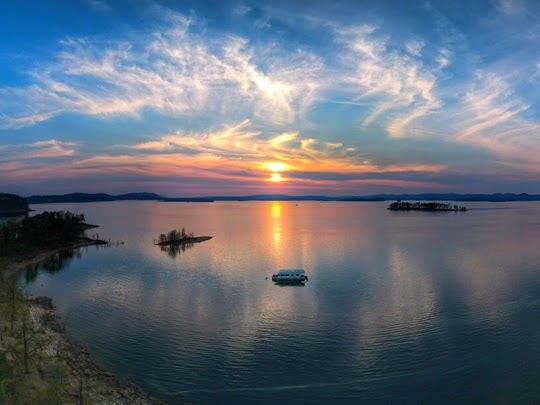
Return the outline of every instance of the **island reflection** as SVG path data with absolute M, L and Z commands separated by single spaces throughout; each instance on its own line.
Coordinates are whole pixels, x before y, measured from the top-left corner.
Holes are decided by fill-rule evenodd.
M 112 246 L 112 243 L 99 245 L 87 246 L 74 249 L 65 249 L 53 254 L 44 260 L 34 264 L 27 266 L 23 274 L 24 280 L 26 284 L 33 283 L 42 272 L 50 274 L 58 273 L 70 265 L 73 260 L 79 259 L 90 249 L 100 250 Z
M 166 252 L 169 257 L 174 259 L 175 258 L 186 251 L 194 247 L 195 243 L 181 243 L 183 244 L 171 245 L 158 245 L 160 249 L 161 252 Z

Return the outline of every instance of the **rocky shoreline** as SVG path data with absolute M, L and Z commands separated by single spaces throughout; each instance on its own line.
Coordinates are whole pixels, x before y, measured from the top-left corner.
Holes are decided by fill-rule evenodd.
M 131 404 L 137 405 L 160 404 L 161 402 L 151 397 L 134 384 L 123 385 L 110 373 L 96 363 L 93 359 L 88 349 L 83 345 L 66 336 L 58 318 L 55 314 L 55 309 L 50 297 L 28 297 L 31 307 L 32 319 L 38 326 L 42 327 L 49 338 L 50 343 L 45 350 L 47 356 L 55 358 L 65 366 L 67 373 L 63 382 L 64 389 L 74 402 L 118 405 Z M 46 375 L 48 370 L 41 368 L 40 373 Z
M 37 329 L 41 330 L 47 338 L 48 344 L 43 351 L 43 360 L 38 363 L 34 379 L 38 381 L 46 381 L 51 379 L 55 371 L 51 369 L 55 363 L 65 371 L 61 383 L 63 392 L 69 399 L 69 403 L 125 405 L 131 404 L 140 405 L 161 403 L 133 384 L 122 384 L 110 373 L 97 364 L 93 359 L 88 349 L 83 345 L 69 338 L 55 313 L 55 309 L 50 297 L 27 297 L 31 318 Z M 21 256 L 0 258 L 1 276 L 13 276 L 24 271 L 28 266 L 35 265 L 67 249 L 75 249 L 87 246 L 108 244 L 108 242 L 92 239 L 82 238 L 66 247 L 30 253 Z

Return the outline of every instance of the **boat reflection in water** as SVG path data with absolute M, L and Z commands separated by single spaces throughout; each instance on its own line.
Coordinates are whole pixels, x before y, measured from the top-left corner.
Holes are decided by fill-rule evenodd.
M 308 279 L 303 269 L 285 269 L 280 271 L 276 274 L 272 274 L 272 280 L 278 285 L 290 285 L 303 286 Z
M 305 287 L 305 283 L 303 282 L 276 282 L 274 283 L 276 286 L 283 287 Z

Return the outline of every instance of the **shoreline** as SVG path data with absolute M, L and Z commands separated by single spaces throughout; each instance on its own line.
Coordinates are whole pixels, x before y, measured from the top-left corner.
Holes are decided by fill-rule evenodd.
M 61 327 L 60 319 L 56 313 L 52 298 L 40 296 L 26 296 L 32 320 L 37 327 L 43 329 L 44 334 L 50 338 L 50 343 L 46 348 L 44 358 L 37 367 L 39 369 L 48 362 L 58 361 L 67 372 L 62 387 L 69 398 L 78 403 L 82 389 L 84 403 L 103 403 L 115 405 L 130 405 L 162 404 L 162 402 L 152 397 L 133 383 L 122 384 L 113 374 L 98 364 L 92 357 L 87 347 L 81 343 L 72 339 L 65 334 L 65 328 Z M 108 244 L 106 241 L 86 238 L 82 238 L 77 241 L 66 246 L 50 249 L 45 249 L 20 255 L 14 255 L 7 257 L 0 257 L 0 277 L 12 277 L 23 272 L 30 266 L 36 265 L 63 251 Z

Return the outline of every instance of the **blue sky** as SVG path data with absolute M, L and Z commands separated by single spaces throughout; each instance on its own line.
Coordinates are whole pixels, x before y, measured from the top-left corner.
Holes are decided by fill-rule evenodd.
M 151 191 L 171 196 L 271 193 L 343 195 L 414 192 L 540 192 L 538 155 L 540 151 L 540 3 L 522 0 L 403 2 L 399 1 L 269 2 L 245 1 L 200 2 L 196 1 L 51 0 L 47 2 L 15 1 L 0 5 L 0 183 L 2 190 L 23 195 L 103 191 L 113 193 Z

